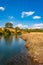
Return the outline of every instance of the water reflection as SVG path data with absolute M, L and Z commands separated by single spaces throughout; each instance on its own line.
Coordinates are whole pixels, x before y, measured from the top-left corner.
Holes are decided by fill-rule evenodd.
M 3 36 L 6 44 L 10 45 L 12 43 L 13 37 L 14 36 L 10 35 L 8 36 Z
M 2 35 L 0 35 L 0 41 L 2 39 Z

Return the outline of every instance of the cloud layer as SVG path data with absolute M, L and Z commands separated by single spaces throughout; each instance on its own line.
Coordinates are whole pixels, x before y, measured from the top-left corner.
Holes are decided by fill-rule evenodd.
M 39 28 L 43 28 L 43 23 L 41 23 L 37 24 L 32 25 L 32 28 L 36 29 L 35 28 L 41 29 Z
M 38 23 L 40 24 L 33 24 L 30 28 L 28 25 L 18 24 L 14 27 L 18 27 L 22 29 L 28 28 L 29 29 L 39 29 L 43 28 L 43 23 Z
M 28 25 L 18 24 L 15 26 L 18 27 L 22 29 L 23 27 L 23 29 L 28 28 Z

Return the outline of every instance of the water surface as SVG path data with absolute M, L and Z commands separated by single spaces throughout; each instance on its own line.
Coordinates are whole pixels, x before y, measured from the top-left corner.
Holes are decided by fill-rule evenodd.
M 18 37 L 12 36 L 0 36 L 0 65 L 32 65 L 36 65 L 36 63 L 34 64 L 30 57 L 29 56 L 27 50 L 25 46 L 25 41 Z
M 15 59 L 17 58 L 21 59 L 19 58 L 22 54 L 22 56 L 26 54 L 27 51 L 24 45 L 25 43 L 25 41 L 19 38 L 13 37 L 15 36 L 11 36 L 3 37 L 5 36 L 0 36 L 0 65 L 3 65 L 12 60 L 13 57 L 16 57 L 13 59 L 17 60 Z

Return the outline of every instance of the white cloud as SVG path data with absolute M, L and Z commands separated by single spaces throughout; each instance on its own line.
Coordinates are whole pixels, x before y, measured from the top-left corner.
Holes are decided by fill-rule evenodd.
M 14 27 L 18 27 L 22 29 L 28 28 L 29 29 L 38 29 L 43 28 L 43 23 L 38 23 L 40 24 L 33 24 L 30 28 L 28 25 L 22 24 L 18 24 Z
M 34 14 L 36 12 L 32 11 L 27 12 L 23 11 L 21 15 L 21 18 L 24 18 L 24 16 L 30 16 Z
M 17 24 L 16 27 L 22 27 L 22 24 Z
M 41 19 L 41 16 L 34 16 L 33 19 Z
M 35 29 L 36 27 L 36 29 L 39 28 L 37 29 L 43 28 L 43 23 L 38 23 L 40 24 L 35 24 L 31 26 L 33 27 L 30 27 Z
M 22 29 L 23 27 L 23 29 L 28 28 L 28 25 L 18 24 L 15 26 L 18 27 Z
M 0 10 L 3 11 L 6 9 L 4 7 L 0 7 Z
M 9 16 L 10 19 L 16 18 L 13 16 Z
M 11 21 L 9 22 L 13 24 L 13 21 Z

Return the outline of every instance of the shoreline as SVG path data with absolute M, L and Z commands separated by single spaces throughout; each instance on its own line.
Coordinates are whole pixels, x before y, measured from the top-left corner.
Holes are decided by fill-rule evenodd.
M 43 64 L 43 33 L 39 32 L 35 33 L 37 32 L 30 32 L 32 33 L 23 34 L 22 33 L 21 38 L 26 41 L 26 44 L 25 45 L 28 51 L 28 53 L 35 63 L 36 62 Z

